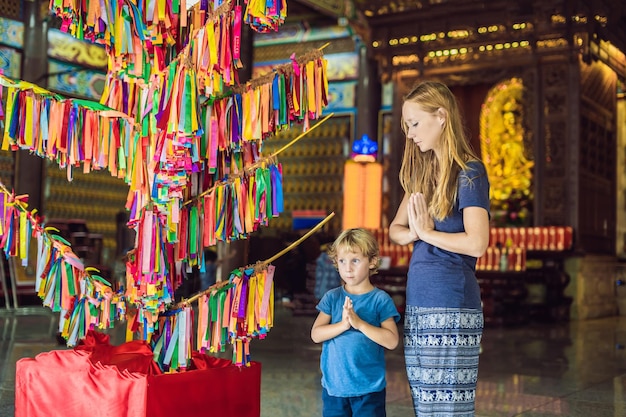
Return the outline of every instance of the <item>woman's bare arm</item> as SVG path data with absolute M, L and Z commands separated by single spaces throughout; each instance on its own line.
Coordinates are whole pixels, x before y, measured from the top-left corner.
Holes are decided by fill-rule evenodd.
M 390 225 L 389 230 L 389 237 L 392 242 L 401 245 L 406 245 L 414 242 L 419 239 L 419 237 L 416 232 L 411 230 L 409 226 L 408 211 L 408 205 L 410 196 L 409 194 L 405 194 L 393 220 Z

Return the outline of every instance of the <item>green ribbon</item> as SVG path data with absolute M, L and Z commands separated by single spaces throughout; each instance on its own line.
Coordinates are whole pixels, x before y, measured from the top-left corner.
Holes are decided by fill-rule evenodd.
M 115 110 L 113 109 L 95 101 L 80 99 L 71 99 L 72 103 L 85 108 L 95 111 L 102 111 Z
M 211 317 L 210 321 L 215 322 L 215 325 L 220 326 L 222 324 L 217 322 L 219 316 L 218 315 L 218 297 L 216 296 L 211 295 L 209 298 L 209 305 Z
M 190 71 L 185 71 L 185 79 L 183 97 L 183 103 L 185 111 L 184 116 L 184 132 L 188 134 L 192 134 L 192 118 L 194 115 L 192 109 L 192 93 L 191 91 L 193 83 L 191 78 L 192 76 Z
M 273 191 L 272 186 L 271 176 L 271 172 L 269 168 L 263 168 L 263 172 L 264 180 L 267 185 L 266 200 L 266 214 L 268 217 L 272 217 L 273 210 L 272 201 L 273 200 L 272 195 Z
M 66 275 L 68 279 L 68 293 L 72 296 L 76 295 L 76 288 L 75 288 L 73 276 L 72 269 L 71 265 L 67 262 L 65 262 L 65 269 Z
M 285 79 L 284 74 L 279 74 L 278 77 L 279 82 L 278 83 L 278 89 L 280 105 L 279 108 L 279 125 L 287 125 L 287 106 L 285 106 L 286 100 L 285 83 Z
M 198 255 L 198 226 L 199 222 L 198 215 L 198 210 L 197 206 L 193 205 L 189 211 L 188 222 L 188 236 L 189 234 L 188 242 L 189 258 L 191 258 L 191 255 Z
M 256 181 L 256 187 L 255 210 L 255 219 L 260 220 L 260 211 L 261 207 L 260 206 L 262 197 L 265 192 L 267 188 L 266 177 L 263 175 L 262 168 L 258 168 L 255 173 Z
M 60 303 L 61 299 L 62 277 L 57 264 L 57 268 L 55 268 L 55 276 L 54 299 L 52 309 L 53 312 L 61 312 L 61 307 Z M 59 262 L 61 261 L 56 261 Z

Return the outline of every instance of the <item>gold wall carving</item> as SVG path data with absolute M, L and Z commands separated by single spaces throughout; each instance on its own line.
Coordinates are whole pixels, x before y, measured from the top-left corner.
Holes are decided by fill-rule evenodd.
M 529 203 L 533 198 L 533 191 L 532 187 L 534 162 L 531 150 L 526 148 L 524 138 L 524 88 L 521 78 L 512 78 L 494 86 L 489 92 L 481 109 L 480 124 L 481 154 L 488 173 L 491 187 L 492 211 L 507 211 L 507 222 L 523 224 L 529 214 Z
M 107 66 L 107 55 L 104 47 L 88 42 L 78 40 L 69 35 L 57 30 L 50 30 L 48 34 L 49 45 L 48 52 L 48 57 L 84 66 L 95 68 L 103 68 Z

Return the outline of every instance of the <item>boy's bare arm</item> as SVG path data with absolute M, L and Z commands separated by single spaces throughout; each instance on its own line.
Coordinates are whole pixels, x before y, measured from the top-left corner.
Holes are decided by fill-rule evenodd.
M 345 319 L 339 322 L 330 325 L 331 316 L 320 311 L 312 327 L 311 334 L 312 340 L 316 343 L 321 343 L 327 340 L 329 340 L 341 334 L 350 328 L 350 323 Z
M 359 318 L 352 309 L 349 316 L 351 326 L 361 332 L 372 341 L 390 350 L 395 349 L 399 343 L 399 335 L 397 326 L 395 321 L 393 318 L 389 318 L 381 323 L 381 327 L 374 326 Z

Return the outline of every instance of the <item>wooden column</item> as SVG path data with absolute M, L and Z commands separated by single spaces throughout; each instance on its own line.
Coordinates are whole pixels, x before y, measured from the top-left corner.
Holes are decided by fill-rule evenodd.
M 359 75 L 356 94 L 357 107 L 356 124 L 356 137 L 351 140 L 359 140 L 364 134 L 368 135 L 370 139 L 375 141 L 377 137 L 378 111 L 380 109 L 381 91 L 381 87 L 377 73 L 377 65 L 375 61 L 369 57 L 367 46 L 363 43 L 359 43 Z
M 402 164 L 405 142 L 406 142 L 405 135 L 401 128 L 401 113 L 403 96 L 407 93 L 406 84 L 402 83 L 398 74 L 393 74 L 394 94 L 392 110 L 392 130 L 389 154 L 389 164 L 387 177 L 389 189 L 389 201 L 387 214 L 390 224 L 393 219 L 404 195 L 404 191 L 400 184 L 398 175 Z
M 21 78 L 44 87 L 47 85 L 48 59 L 47 55 L 48 43 L 48 23 L 47 18 L 48 2 L 39 0 L 25 0 L 23 4 L 24 40 L 21 68 Z M 21 150 L 16 153 L 15 174 L 15 184 L 16 194 L 29 194 L 29 209 L 37 208 L 41 212 L 43 211 L 42 202 L 42 189 L 44 170 L 44 160 L 38 156 L 34 156 L 25 150 Z

